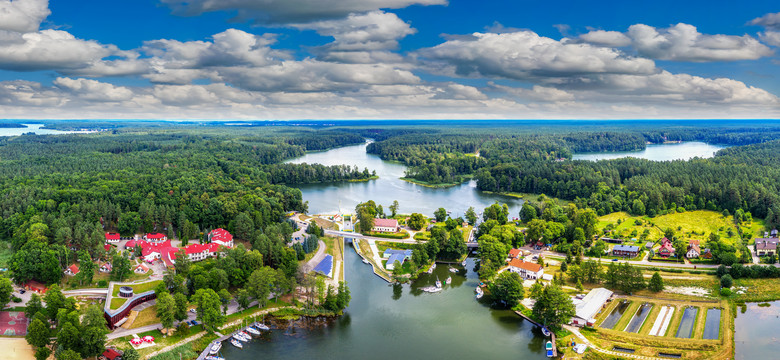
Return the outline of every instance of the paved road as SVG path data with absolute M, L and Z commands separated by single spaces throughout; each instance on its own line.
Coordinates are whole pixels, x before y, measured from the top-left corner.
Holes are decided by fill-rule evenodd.
M 319 264 L 323 260 L 325 256 L 326 245 L 322 240 L 318 240 L 318 246 L 317 251 L 313 257 L 304 265 L 303 269 L 305 273 L 313 270 L 315 266 Z

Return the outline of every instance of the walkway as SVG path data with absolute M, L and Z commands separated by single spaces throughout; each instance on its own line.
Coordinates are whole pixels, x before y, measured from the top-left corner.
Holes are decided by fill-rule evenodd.
M 573 326 L 567 325 L 563 325 L 563 328 L 571 332 L 579 339 L 578 343 L 584 343 L 590 348 L 598 352 L 609 355 L 614 356 L 621 358 L 625 358 L 647 360 L 667 360 L 662 358 L 650 357 L 638 355 L 631 354 L 623 352 L 607 350 L 595 346 L 583 335 L 582 335 L 578 328 Z
M 321 240 L 318 240 L 318 246 L 317 251 L 313 257 L 302 267 L 305 274 L 311 271 L 324 259 L 325 255 L 326 247 L 325 243 Z

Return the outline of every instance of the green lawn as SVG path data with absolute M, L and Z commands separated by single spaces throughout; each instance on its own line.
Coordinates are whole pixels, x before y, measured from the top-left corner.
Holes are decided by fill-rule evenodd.
M 139 294 L 156 288 L 158 284 L 162 282 L 162 280 L 156 280 L 158 281 L 153 281 L 145 283 L 140 284 L 128 285 L 121 285 L 124 286 L 129 286 L 134 289 L 134 294 Z M 120 286 L 115 285 L 112 292 L 112 296 L 118 296 Z
M 669 228 L 673 229 L 679 238 L 685 239 L 706 241 L 711 233 L 716 233 L 720 235 L 722 240 L 732 243 L 739 241 L 739 236 L 736 231 L 732 216 L 726 217 L 717 212 L 704 210 L 663 215 L 652 218 L 647 216 L 632 216 L 625 212 L 618 212 L 598 217 L 597 229 L 600 234 L 604 234 L 603 230 L 610 224 L 614 227 L 613 231 L 606 236 L 625 239 L 640 238 L 644 231 L 648 229 L 647 241 L 655 242 L 662 237 L 665 229 Z M 754 237 L 762 234 L 765 225 L 762 219 L 754 219 L 750 224 L 742 224 L 742 231 L 749 233 Z M 735 229 L 734 235 L 729 238 L 728 233 L 729 228 Z M 640 220 L 641 224 L 637 225 L 636 220 Z

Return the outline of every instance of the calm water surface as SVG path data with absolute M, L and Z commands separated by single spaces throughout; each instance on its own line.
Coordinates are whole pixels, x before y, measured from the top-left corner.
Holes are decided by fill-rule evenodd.
M 469 206 L 473 206 L 478 213 L 495 202 L 506 203 L 510 208 L 510 218 L 517 217 L 523 201 L 517 198 L 482 193 L 476 189 L 476 181 L 471 181 L 453 187 L 438 189 L 419 186 L 399 179 L 404 176 L 405 165 L 384 161 L 375 155 L 367 154 L 365 150 L 367 144 L 343 147 L 323 152 L 312 153 L 289 161 L 291 163 L 317 163 L 325 165 L 356 165 L 360 169 L 367 168 L 371 171 L 375 170 L 380 179 L 366 182 L 357 182 L 314 184 L 298 186 L 303 193 L 303 199 L 309 202 L 309 213 L 322 213 L 329 214 L 338 213 L 340 208 L 343 212 L 354 212 L 356 204 L 369 200 L 373 200 L 384 207 L 386 214 L 394 199 L 399 202 L 399 212 L 404 213 L 418 212 L 433 217 L 433 212 L 440 207 L 446 208 L 454 218 L 463 215 Z
M 743 314 L 741 307 L 737 307 L 735 323 L 735 360 L 741 360 L 764 359 L 777 359 L 778 355 L 777 348 L 780 343 L 780 301 L 775 301 L 770 303 L 770 307 L 759 307 L 757 303 L 750 303 L 746 304 L 746 310 Z
M 88 133 L 94 131 L 65 131 L 46 129 L 42 129 L 43 124 L 23 124 L 27 126 L 26 128 L 0 128 L 0 136 L 17 136 L 31 132 L 40 135 L 62 134 L 77 133 Z
M 716 152 L 726 146 L 708 144 L 703 142 L 684 142 L 675 144 L 659 144 L 647 145 L 646 149 L 640 151 L 620 152 L 581 153 L 572 155 L 574 160 L 588 160 L 593 161 L 614 159 L 628 157 L 632 157 L 646 159 L 656 161 L 687 160 L 695 157 L 706 158 L 712 158 Z
M 225 342 L 222 353 L 227 360 L 272 359 L 386 359 L 390 360 L 407 359 L 544 359 L 544 339 L 539 329 L 507 310 L 493 310 L 475 299 L 474 290 L 478 283 L 477 274 L 471 270 L 474 263 L 469 259 L 467 269 L 457 274 L 450 273 L 445 265 L 439 265 L 434 274 L 422 276 L 415 284 L 392 286 L 372 273 L 369 265 L 363 264 L 350 245 L 345 248 L 345 276 L 351 290 L 352 300 L 344 316 L 315 326 L 309 326 L 302 320 L 292 324 L 283 323 L 262 339 L 255 339 L 240 350 Z M 454 283 L 438 293 L 423 293 L 418 287 L 432 286 L 437 277 L 443 281 L 450 275 Z

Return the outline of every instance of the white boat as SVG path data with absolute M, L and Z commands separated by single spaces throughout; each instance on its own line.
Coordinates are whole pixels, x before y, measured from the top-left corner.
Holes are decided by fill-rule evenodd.
M 541 332 L 542 330 L 542 332 L 545 337 L 548 337 L 552 334 L 551 333 L 546 327 L 542 327 Z
M 443 290 L 443 289 L 439 287 L 435 287 L 431 286 L 432 287 L 427 287 L 420 289 L 425 292 L 432 293 L 438 292 Z
M 481 287 L 477 287 L 476 290 L 477 295 L 476 296 L 477 299 L 481 299 L 484 295 L 484 293 Z
M 429 267 L 428 274 L 430 274 L 435 270 L 436 266 L 436 265 L 434 262 L 430 268 Z
M 233 339 L 244 342 L 249 342 L 247 341 L 251 340 L 245 337 L 239 333 L 237 333 L 232 336 Z
M 370 263 L 367 259 L 363 258 L 362 261 L 364 264 L 368 264 Z
M 214 343 L 213 341 L 210 350 L 210 354 L 212 354 L 213 355 L 218 353 L 222 346 L 222 343 L 220 342 L 215 341 Z
M 239 333 L 246 338 L 251 340 L 251 336 L 249 335 L 250 334 L 244 331 L 240 331 Z
M 210 355 L 205 357 L 206 360 L 225 360 L 225 358 L 217 356 Z
M 442 284 L 440 280 L 437 280 L 435 284 L 436 284 L 436 288 L 442 289 L 440 288 L 442 288 Z
M 452 282 L 452 278 L 450 277 L 448 277 L 445 282 L 446 285 L 450 285 Z
M 464 266 L 464 268 L 467 264 L 465 259 L 464 261 L 461 262 L 461 266 Z
M 246 330 L 248 332 L 251 334 L 255 335 L 259 335 L 262 333 L 256 329 L 251 327 L 247 327 Z
M 234 346 L 238 348 L 243 348 L 243 346 L 240 341 L 239 341 L 235 339 L 230 339 L 230 343 Z
M 256 323 L 255 326 L 257 328 L 260 330 L 262 330 L 267 331 L 271 329 L 266 325 L 261 323 Z
M 454 268 L 449 268 L 449 271 L 453 273 L 458 273 L 459 271 L 458 269 Z

